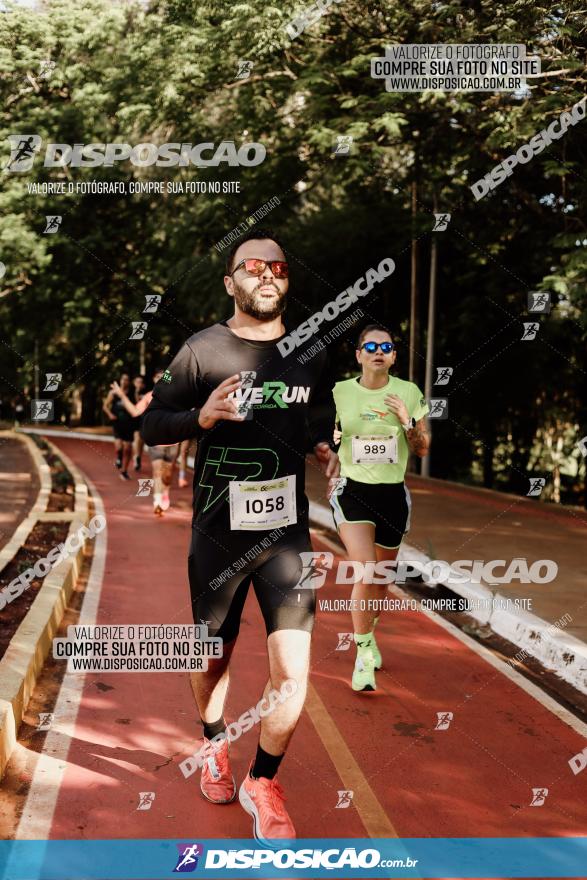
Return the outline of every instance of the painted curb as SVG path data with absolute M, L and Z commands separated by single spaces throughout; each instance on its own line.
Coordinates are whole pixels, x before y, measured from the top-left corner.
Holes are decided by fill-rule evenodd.
M 511 659 L 521 661 L 526 657 L 531 656 L 583 694 L 587 694 L 587 645 L 562 629 L 523 609 L 516 609 L 510 604 L 505 607 L 499 607 L 507 598 L 487 585 L 470 581 L 448 584 L 440 581 L 445 588 L 469 601 L 492 600 L 490 608 L 471 609 L 467 613 L 481 624 L 489 626 L 493 632 L 520 648 L 520 654 Z M 325 505 L 310 501 L 310 523 L 335 533 L 331 510 Z M 429 557 L 404 542 L 400 548 L 399 559 L 410 559 L 416 569 L 430 561 Z M 434 586 L 440 582 L 431 580 L 430 585 Z M 493 601 L 498 606 L 493 608 Z
M 11 640 L 8 649 L 0 661 L 0 780 L 17 742 L 18 729 L 55 634 L 60 624 L 81 569 L 87 538 L 78 550 L 59 563 L 48 572 L 35 599 Z M 80 472 L 70 459 L 49 441 L 47 441 L 53 453 L 61 458 L 74 479 L 74 510 L 70 514 L 70 525 L 66 540 L 83 525 L 87 525 L 90 519 L 88 489 Z M 46 522 L 50 520 L 50 515 L 46 511 L 47 498 L 44 506 L 38 513 L 43 515 L 34 518 Z M 33 441 L 26 438 L 33 446 Z
M 39 475 L 40 487 L 37 497 L 24 520 L 19 524 L 9 540 L 0 552 L 0 572 L 8 565 L 25 542 L 41 514 L 45 513 L 51 490 L 51 482 L 50 469 L 37 446 L 31 438 L 22 434 L 11 431 L 1 431 L 0 437 L 17 440 L 26 446 Z

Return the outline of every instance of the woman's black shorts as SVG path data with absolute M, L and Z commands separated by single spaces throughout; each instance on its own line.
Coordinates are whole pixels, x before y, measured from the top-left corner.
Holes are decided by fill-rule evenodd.
M 337 530 L 343 523 L 365 522 L 375 525 L 375 544 L 387 549 L 394 549 L 399 547 L 404 536 L 410 530 L 411 496 L 404 482 L 391 484 L 368 484 L 355 481 L 347 477 L 338 493 L 332 495 L 330 501 Z
M 114 437 L 124 442 L 132 442 L 134 435 L 134 419 L 130 418 L 124 420 L 118 419 L 112 423 Z

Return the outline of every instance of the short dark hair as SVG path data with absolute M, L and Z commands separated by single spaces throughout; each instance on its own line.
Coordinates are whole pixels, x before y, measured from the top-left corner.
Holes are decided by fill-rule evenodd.
M 226 274 L 230 275 L 232 271 L 234 257 L 239 247 L 248 240 L 258 240 L 269 239 L 274 241 L 282 250 L 286 254 L 285 249 L 279 238 L 269 229 L 257 228 L 259 229 L 252 228 L 242 235 L 231 247 L 226 258 Z
M 357 340 L 357 349 L 360 349 L 363 342 L 365 338 L 369 333 L 374 332 L 382 332 L 388 334 L 393 341 L 393 337 L 390 330 L 382 325 L 380 324 L 372 323 L 365 326 L 361 331 Z

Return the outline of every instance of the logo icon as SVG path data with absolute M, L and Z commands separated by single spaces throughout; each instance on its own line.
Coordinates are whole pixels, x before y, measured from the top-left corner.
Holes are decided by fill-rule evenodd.
M 44 234 L 50 234 L 55 233 L 59 230 L 62 220 L 62 215 L 46 215 L 46 225 L 44 230 Z
M 538 333 L 540 326 L 540 324 L 536 322 L 523 322 L 524 331 L 521 338 L 522 341 L 530 341 L 535 339 Z
M 353 790 L 340 790 L 337 792 L 338 796 L 338 801 L 335 807 L 337 809 L 342 809 L 349 808 L 351 804 L 353 797 Z
M 327 570 L 332 568 L 334 557 L 332 552 L 304 551 L 299 554 L 302 564 L 302 572 L 298 581 L 294 589 L 317 589 L 323 585 L 326 579 Z
M 155 799 L 155 792 L 139 792 L 139 802 L 136 811 L 143 811 L 150 810 L 153 803 Z
M 337 144 L 332 148 L 332 153 L 336 155 L 350 155 L 351 149 L 353 142 L 353 136 L 347 135 L 337 136 Z
M 53 722 L 54 718 L 54 713 L 39 713 L 39 722 L 36 731 L 45 731 L 49 730 Z
M 379 410 L 372 408 L 372 409 L 362 413 L 360 413 L 360 418 L 366 421 L 385 420 L 389 415 L 388 411 Z
M 256 376 L 256 371 L 240 371 L 241 381 L 241 388 L 249 388 L 253 387 Z
M 435 223 L 432 232 L 440 231 L 444 231 L 447 229 L 451 219 L 451 213 L 434 213 Z
M 528 312 L 533 313 L 540 313 L 549 314 L 551 310 L 551 292 L 528 292 Z
M 129 339 L 135 339 L 139 340 L 143 338 L 149 323 L 142 321 L 144 322 L 131 322 L 132 326 L 132 330 Z
M 347 481 L 347 477 L 338 477 L 332 479 L 330 484 L 331 486 L 330 497 L 334 496 L 338 496 L 342 494 L 346 485 Z
M 62 373 L 47 373 L 46 376 L 46 384 L 43 391 L 53 391 L 57 390 L 62 379 Z
M 587 766 L 587 746 L 582 751 L 572 757 L 568 762 L 574 775 L 577 775 L 584 770 Z
M 249 78 L 250 74 L 253 67 L 253 62 L 248 60 L 242 60 L 238 62 L 239 66 L 237 74 L 235 79 L 245 79 Z
M 244 420 L 248 419 L 252 419 L 253 415 L 252 407 L 252 403 L 247 400 L 233 400 L 236 408 L 236 412 L 239 417 Z
M 12 172 L 23 172 L 31 170 L 35 156 L 41 145 L 41 136 L 33 134 L 26 134 L 24 135 L 9 135 L 8 138 L 11 149 L 11 154 L 5 170 Z
M 47 400 L 35 399 L 31 401 L 31 419 L 34 421 L 50 421 L 53 419 L 54 405 L 54 400 Z
M 545 802 L 546 797 L 548 796 L 549 790 L 546 788 L 532 788 L 532 799 L 529 806 L 542 806 Z
M 173 377 L 170 371 L 166 369 L 161 377 L 161 381 L 162 381 L 169 384 L 172 381 Z
M 338 643 L 336 649 L 338 651 L 348 651 L 350 648 L 353 640 L 352 638 L 353 634 L 349 632 L 344 633 L 338 633 Z
M 143 308 L 143 313 L 155 313 L 157 310 L 162 298 L 161 295 L 153 294 L 149 295 L 145 295 L 146 304 L 144 310 Z
M 453 367 L 437 367 L 437 378 L 434 384 L 437 385 L 447 385 L 453 373 Z
M 546 478 L 530 478 L 530 487 L 527 496 L 532 497 L 536 497 L 540 495 L 546 483 Z
M 154 480 L 150 478 L 146 478 L 142 479 L 138 479 L 138 490 L 135 497 L 142 497 L 149 496 L 154 484 Z
M 275 478 L 278 469 L 279 461 L 277 454 L 274 450 L 263 448 L 258 448 L 251 450 L 229 447 L 210 446 L 208 450 L 201 476 L 199 486 L 209 490 L 204 497 L 205 503 L 204 511 L 209 509 L 213 505 L 225 499 L 229 493 L 229 485 L 232 480 L 242 481 L 251 480 L 271 480 Z M 250 459 L 249 455 L 254 455 L 255 459 Z
M 42 60 L 39 66 L 38 79 L 48 80 L 56 67 L 56 62 L 51 60 Z
M 446 420 L 448 417 L 448 399 L 430 399 L 429 403 L 430 409 L 428 416 L 431 419 Z
M 452 712 L 437 712 L 437 723 L 434 729 L 437 730 L 445 730 L 449 728 L 450 724 L 454 717 Z
M 179 853 L 178 860 L 173 872 L 184 873 L 193 872 L 196 868 L 198 864 L 198 860 L 203 854 L 203 845 L 196 843 L 185 843 L 183 844 L 176 844 Z

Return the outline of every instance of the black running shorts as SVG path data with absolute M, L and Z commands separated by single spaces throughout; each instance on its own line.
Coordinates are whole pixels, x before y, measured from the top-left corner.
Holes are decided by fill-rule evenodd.
M 124 442 L 132 442 L 134 437 L 134 427 L 132 418 L 125 420 L 117 420 L 112 423 L 114 437 Z
M 315 613 L 315 589 L 295 589 L 304 570 L 300 553 L 313 551 L 308 530 L 288 531 L 279 536 L 277 532 L 222 532 L 206 533 L 194 524 L 188 564 L 193 616 L 195 624 L 207 623 L 210 636 L 221 637 L 224 642 L 231 642 L 238 636 L 242 612 L 251 582 L 264 619 L 267 635 L 282 629 L 293 629 L 311 632 Z
M 409 531 L 411 506 L 410 494 L 404 482 L 389 484 L 369 484 L 355 481 L 347 477 L 341 490 L 330 499 L 337 530 L 341 524 L 358 522 L 369 523 L 375 525 L 375 544 L 387 549 L 395 549 L 400 546 L 403 536 Z

